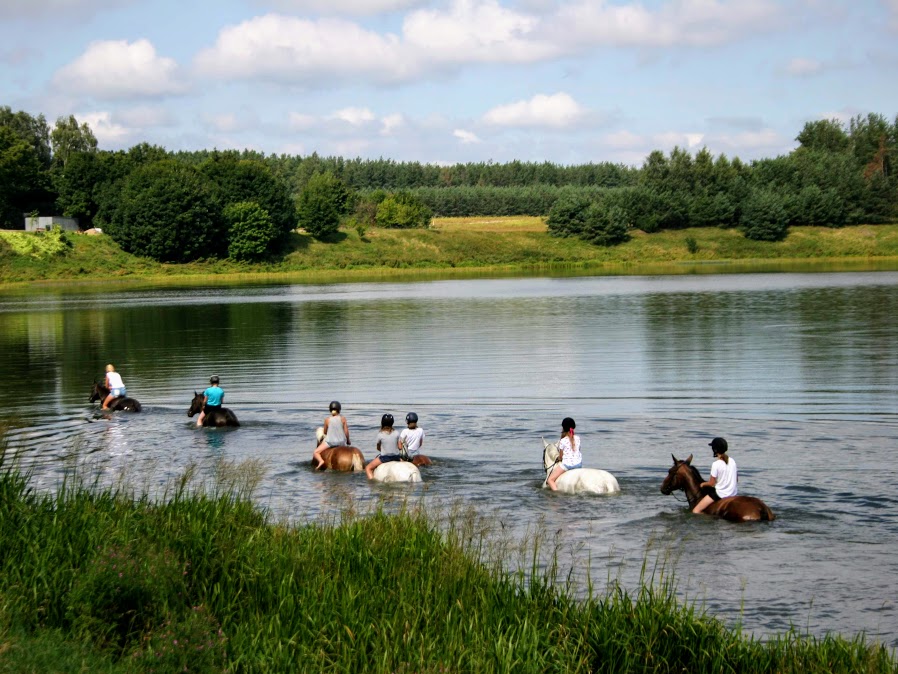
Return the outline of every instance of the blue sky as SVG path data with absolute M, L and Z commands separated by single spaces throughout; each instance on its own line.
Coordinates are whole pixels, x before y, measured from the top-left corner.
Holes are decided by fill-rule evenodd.
M 805 121 L 877 112 L 893 120 L 898 112 L 898 0 L 455 0 L 74 0 L 0 0 L 0 103 L 54 120 L 69 113 L 91 126 L 103 149 L 122 149 L 144 141 L 175 150 L 249 148 L 268 153 L 339 155 L 441 163 L 524 160 L 571 164 L 610 161 L 639 165 L 650 150 L 679 146 L 748 160 L 787 153 Z

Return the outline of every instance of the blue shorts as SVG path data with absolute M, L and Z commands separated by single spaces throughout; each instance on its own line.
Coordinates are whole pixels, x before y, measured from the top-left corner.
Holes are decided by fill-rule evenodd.
M 110 389 L 110 394 L 114 397 L 122 397 L 126 395 L 126 390 L 125 386 L 120 388 L 116 388 Z
M 574 465 L 568 465 L 561 463 L 562 467 L 565 471 L 582 468 L 582 462 Z
M 401 461 L 401 456 L 397 454 L 391 455 L 380 455 L 379 458 L 381 463 L 393 462 L 394 461 Z

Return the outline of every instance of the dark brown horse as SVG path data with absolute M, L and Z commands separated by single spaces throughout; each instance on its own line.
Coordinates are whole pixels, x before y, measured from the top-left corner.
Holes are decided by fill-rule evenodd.
M 134 398 L 123 396 L 114 398 L 110 403 L 108 409 L 113 410 L 135 412 L 140 412 L 142 408 L 141 404 Z M 101 405 L 111 390 L 103 384 L 94 381 L 89 399 L 91 403 L 100 401 Z
M 202 427 L 239 427 L 240 424 L 235 414 L 228 408 L 221 407 L 221 408 L 207 412 L 203 420 Z M 203 406 L 204 394 L 195 392 L 186 416 L 191 417 L 203 411 Z
M 418 454 L 411 458 L 411 463 L 417 467 L 428 466 L 432 465 L 432 460 L 427 456 L 422 454 Z
M 738 495 L 721 499 L 712 503 L 702 511 L 702 514 L 718 516 L 730 521 L 738 522 L 763 520 L 770 521 L 775 520 L 775 515 L 767 505 L 758 498 Z M 691 464 L 693 455 L 684 460 L 679 460 L 671 454 L 674 462 L 660 488 L 662 494 L 669 495 L 675 490 L 682 490 L 686 495 L 691 511 L 704 495 L 699 485 L 703 482 L 700 472 Z

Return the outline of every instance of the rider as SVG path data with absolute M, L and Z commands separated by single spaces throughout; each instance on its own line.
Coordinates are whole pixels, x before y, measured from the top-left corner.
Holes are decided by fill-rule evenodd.
M 366 474 L 369 480 L 373 478 L 374 470 L 381 464 L 400 460 L 399 440 L 400 436 L 398 432 L 394 429 L 394 417 L 390 414 L 383 414 L 381 421 L 381 428 L 377 436 L 376 447 L 379 453 L 365 468 Z
M 115 397 L 121 397 L 126 395 L 126 388 L 121 377 L 112 364 L 106 364 L 105 386 L 109 389 L 109 393 L 103 401 L 102 405 L 102 409 L 108 409 L 108 405 Z
M 700 483 L 700 487 L 705 495 L 691 511 L 696 514 L 700 513 L 712 503 L 721 499 L 737 495 L 738 470 L 735 461 L 727 455 L 728 443 L 723 437 L 716 437 L 709 443 L 715 458 L 711 468 L 711 476 L 709 481 Z
M 556 481 L 565 471 L 582 467 L 582 457 L 580 436 L 575 434 L 576 423 L 573 418 L 567 417 L 562 420 L 562 434 L 557 446 L 561 459 L 554 467 L 547 481 L 548 486 L 553 492 L 557 490 Z
M 221 409 L 224 397 L 224 393 L 223 389 L 219 387 L 219 376 L 212 376 L 210 379 L 210 386 L 204 392 L 203 407 L 197 421 L 197 426 L 202 426 L 204 418 L 208 412 L 213 412 Z
M 323 426 L 324 426 L 325 436 L 313 453 L 313 460 L 317 461 L 315 468 L 319 469 L 324 465 L 324 461 L 321 455 L 324 450 L 330 447 L 349 445 L 350 441 L 349 436 L 349 431 L 346 419 L 341 414 L 341 405 L 339 401 L 331 401 L 329 408 L 331 417 L 325 418 Z
M 406 415 L 407 428 L 402 430 L 399 440 L 399 449 L 403 459 L 410 461 L 419 454 L 422 447 L 425 436 L 425 431 L 417 426 L 418 416 L 415 412 L 411 412 Z

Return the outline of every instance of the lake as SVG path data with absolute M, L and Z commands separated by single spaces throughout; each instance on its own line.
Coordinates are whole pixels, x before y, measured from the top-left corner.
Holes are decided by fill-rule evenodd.
M 434 510 L 456 502 L 472 507 L 518 537 L 542 530 L 581 593 L 587 573 L 600 591 L 609 577 L 635 589 L 645 562 L 675 576 L 679 595 L 758 636 L 785 631 L 858 634 L 898 647 L 898 469 L 892 456 L 898 445 L 898 272 L 541 278 L 352 284 L 150 289 L 105 293 L 56 290 L 0 295 L 0 406 L 20 426 L 8 438 L 39 488 L 54 489 L 73 464 L 108 485 L 125 480 L 155 490 L 193 463 L 260 459 L 267 469 L 256 498 L 276 517 L 302 521 L 338 512 L 350 502 L 363 508 L 404 495 Z M 340 399 L 355 443 L 370 460 L 381 414 L 416 411 L 427 434 L 425 450 L 435 461 L 419 486 L 370 485 L 362 474 L 313 473 L 308 467 L 315 435 L 331 400 Z M 664 496 L 658 491 L 672 458 L 690 455 L 706 478 L 712 459 L 708 441 L 724 435 L 740 470 L 740 492 L 763 498 L 779 517 L 774 523 L 737 525 L 685 513 L 682 495 Z M 541 437 L 557 439 L 564 416 L 573 416 L 583 440 L 584 466 L 607 469 L 619 479 L 622 494 L 608 497 L 565 497 L 542 491 Z M 197 429 L 186 415 L 192 393 L 206 387 L 211 374 L 220 375 L 226 403 L 243 422 L 238 430 Z M 144 413 L 101 418 L 87 401 L 91 382 L 113 362 Z

